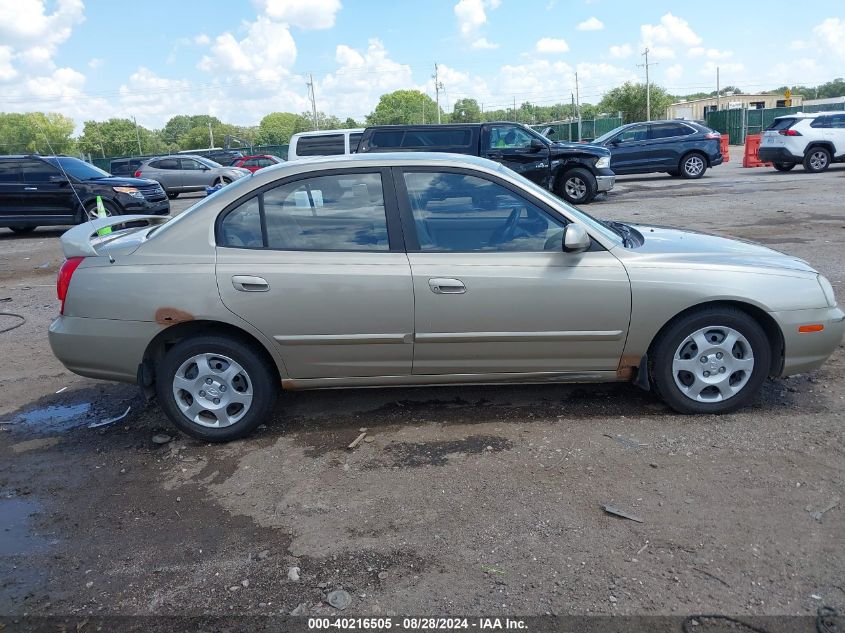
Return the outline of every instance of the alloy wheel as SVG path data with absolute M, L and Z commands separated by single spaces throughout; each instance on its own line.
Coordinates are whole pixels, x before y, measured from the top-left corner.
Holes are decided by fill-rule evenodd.
M 690 176 L 697 176 L 702 173 L 705 168 L 704 160 L 700 156 L 695 155 L 688 157 L 684 164 L 684 171 Z
M 567 179 L 565 183 L 565 191 L 568 196 L 574 199 L 581 199 L 587 194 L 587 185 L 579 176 L 574 176 Z
M 813 171 L 820 171 L 826 168 L 828 161 L 828 156 L 826 152 L 817 150 L 810 154 L 810 161 L 809 161 Z

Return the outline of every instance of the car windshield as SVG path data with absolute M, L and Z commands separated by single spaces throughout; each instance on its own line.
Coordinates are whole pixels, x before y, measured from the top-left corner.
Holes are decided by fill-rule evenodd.
M 591 142 L 594 144 L 599 144 L 603 143 L 608 140 L 613 136 L 617 134 L 621 128 L 616 128 L 596 138 Z
M 83 181 L 102 178 L 112 176 L 109 173 L 95 166 L 76 158 L 70 157 L 48 157 L 45 160 L 54 166 L 59 168 L 68 174 L 79 180 Z
M 551 192 L 509 169 L 503 165 L 500 165 L 499 170 L 509 176 L 518 178 L 523 186 L 531 191 L 536 196 L 547 201 L 553 205 L 563 205 L 570 214 L 578 219 L 581 223 L 594 230 L 615 244 L 624 245 L 625 240 L 623 235 L 618 231 L 612 228 L 606 223 L 570 205 L 565 201 Z

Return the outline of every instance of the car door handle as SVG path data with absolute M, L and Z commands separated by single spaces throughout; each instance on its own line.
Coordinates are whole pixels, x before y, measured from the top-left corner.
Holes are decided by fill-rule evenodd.
M 36 191 L 39 189 L 36 187 L 25 187 L 24 190 L 27 191 Z
M 432 292 L 436 294 L 462 294 L 466 293 L 466 288 L 463 282 L 459 279 L 445 278 L 433 278 L 428 280 L 429 286 Z
M 236 275 L 232 277 L 232 283 L 235 289 L 244 292 L 265 292 L 269 291 L 270 287 L 267 281 L 261 277 L 245 275 Z

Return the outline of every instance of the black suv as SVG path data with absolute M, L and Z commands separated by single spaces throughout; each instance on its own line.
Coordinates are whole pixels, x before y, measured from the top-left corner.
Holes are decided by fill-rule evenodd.
M 168 215 L 171 207 L 165 193 L 157 182 L 146 179 L 116 177 L 80 159 L 64 156 L 19 155 L 15 156 L 0 156 L 0 227 L 7 227 L 18 233 L 29 232 L 41 225 L 64 225 L 80 223 L 96 214 L 96 199 L 99 195 L 109 216 L 130 213 Z
M 586 144 L 554 142 L 525 126 L 507 121 L 479 124 L 418 125 L 378 126 L 366 128 L 358 146 L 358 153 L 410 151 L 446 152 L 479 156 L 497 161 L 532 181 L 550 190 L 571 203 L 584 204 L 593 200 L 598 192 L 610 191 L 616 178 L 610 168 L 610 151 L 604 148 Z

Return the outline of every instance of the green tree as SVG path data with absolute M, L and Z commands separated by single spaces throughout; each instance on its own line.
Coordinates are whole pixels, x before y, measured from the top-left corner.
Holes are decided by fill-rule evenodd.
M 352 117 L 347 117 L 343 124 L 343 128 L 358 128 L 363 126 Z
M 420 91 L 414 90 L 398 90 L 381 96 L 379 102 L 373 112 L 365 117 L 368 125 L 437 123 L 437 106 L 434 100 Z M 443 114 L 441 109 L 441 121 L 443 118 Z
M 468 98 L 464 98 L 456 101 L 449 121 L 459 123 L 480 122 L 482 119 L 481 114 L 481 110 L 478 103 L 475 99 Z
M 106 121 L 86 121 L 83 128 L 83 132 L 79 139 L 79 148 L 83 153 L 98 157 L 120 156 L 156 153 L 162 149 L 160 137 L 142 126 L 136 126 L 133 120 L 122 118 L 113 118 Z M 139 139 L 141 148 L 139 153 Z
M 28 113 L 0 113 L 0 153 L 36 153 L 47 154 L 56 153 L 60 154 L 73 152 L 76 147 L 75 141 L 71 136 L 74 130 L 74 121 L 66 116 L 54 113 L 32 112 Z
M 310 120 L 302 115 L 286 112 L 274 112 L 263 117 L 258 127 L 257 140 L 259 144 L 266 145 L 280 145 L 288 143 L 292 135 L 301 132 L 310 130 L 312 126 Z
M 646 111 L 647 96 L 645 84 L 628 82 L 606 93 L 598 105 L 599 111 L 610 114 L 622 113 L 624 122 L 627 123 L 647 120 Z M 651 119 L 660 119 L 665 117 L 666 110 L 673 100 L 671 96 L 661 86 L 651 85 L 650 92 L 650 106 Z

